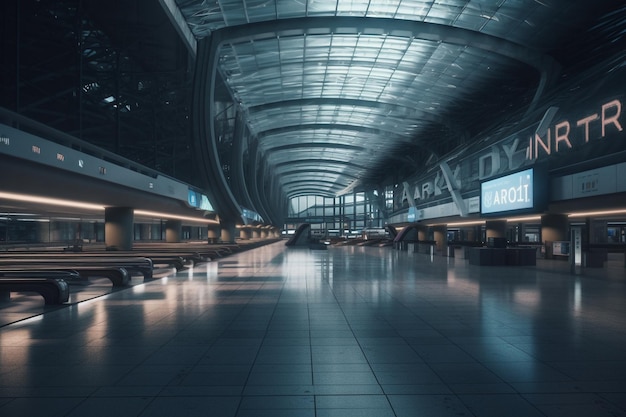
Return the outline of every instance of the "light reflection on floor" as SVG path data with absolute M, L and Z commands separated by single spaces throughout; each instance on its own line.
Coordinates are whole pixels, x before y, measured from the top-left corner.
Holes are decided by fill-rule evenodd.
M 85 301 L 63 308 L 45 308 L 37 298 L 19 296 L 0 308 L 1 322 L 34 316 L 0 328 L 0 416 L 82 416 L 86 415 L 153 416 L 193 415 L 204 416 L 442 416 L 626 416 L 626 326 L 626 278 L 570 275 L 557 265 L 540 264 L 536 268 L 472 267 L 465 260 L 397 251 L 387 247 L 332 247 L 327 250 L 288 249 L 281 242 L 200 265 L 147 283 L 135 282 L 133 287 L 104 295 L 104 282 L 83 290 Z

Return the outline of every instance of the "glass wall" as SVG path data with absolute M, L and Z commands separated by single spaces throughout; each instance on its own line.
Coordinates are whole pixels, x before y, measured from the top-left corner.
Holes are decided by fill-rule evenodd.
M 103 244 L 105 240 L 105 225 L 103 219 L 87 219 L 64 217 L 53 217 L 22 213 L 0 212 L 0 251 L 5 247 L 19 245 L 35 245 L 48 244 L 61 245 L 90 244 Z M 133 241 L 165 241 L 165 221 L 158 220 L 137 222 L 133 226 Z M 182 241 L 205 241 L 208 233 L 208 226 L 182 225 L 180 237 Z
M 288 232 L 303 223 L 310 223 L 314 229 L 324 229 L 329 236 L 342 236 L 352 234 L 359 234 L 368 229 L 383 229 L 387 222 L 385 213 L 387 204 L 393 204 L 393 189 L 384 191 L 384 196 L 380 196 L 377 191 L 369 192 L 357 192 L 338 197 L 332 198 L 317 196 L 305 196 L 295 197 L 290 200 L 288 218 L 283 228 Z M 381 210 L 381 203 L 385 205 Z

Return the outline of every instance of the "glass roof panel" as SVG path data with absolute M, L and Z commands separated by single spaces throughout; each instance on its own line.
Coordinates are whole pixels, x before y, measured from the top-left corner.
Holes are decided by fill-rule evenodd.
M 276 8 L 277 18 L 289 18 L 298 17 L 306 15 L 307 7 L 307 1 L 280 0 L 275 0 Z
M 231 43 L 226 39 L 216 60 L 226 85 L 242 109 L 252 140 L 257 140 L 270 168 L 280 166 L 279 174 L 294 176 L 290 163 L 295 167 L 313 160 L 326 160 L 336 175 L 325 175 L 344 185 L 347 180 L 338 176 L 342 172 L 340 164 L 348 165 L 357 159 L 362 166 L 379 165 L 385 156 L 407 144 L 421 144 L 422 136 L 446 129 L 465 131 L 470 128 L 455 117 L 494 103 L 517 98 L 513 92 L 520 88 L 532 96 L 544 69 L 542 51 L 549 53 L 559 38 L 566 36 L 582 17 L 585 1 L 560 2 L 531 0 L 297 0 L 217 0 L 211 3 L 200 0 L 176 0 L 198 39 L 222 27 L 239 25 Z M 307 18 L 300 27 L 292 21 L 272 27 L 246 24 L 293 18 Z M 352 164 L 349 173 L 357 178 L 365 172 Z M 398 19 L 397 28 L 390 19 Z M 489 92 L 494 84 L 500 88 Z M 319 26 L 308 26 L 317 21 Z
M 289 126 L 296 126 L 308 124 L 331 124 L 338 119 L 349 125 L 360 126 L 371 126 L 386 132 L 386 136 L 393 136 L 407 135 L 414 127 L 414 121 L 406 118 L 407 110 L 384 107 L 378 108 L 359 106 L 334 106 L 330 105 L 318 106 L 301 106 L 295 105 L 288 107 L 278 107 L 257 112 L 251 114 L 249 120 L 255 132 L 259 132 Z M 405 129 L 411 129 L 408 133 Z

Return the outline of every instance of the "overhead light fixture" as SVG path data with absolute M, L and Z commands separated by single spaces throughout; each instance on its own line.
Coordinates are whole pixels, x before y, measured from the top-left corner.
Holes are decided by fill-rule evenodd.
M 105 206 L 69 200 L 68 200 L 23 194 L 0 192 L 0 199 L 4 199 L 39 204 L 46 204 L 65 207 L 69 207 L 89 210 L 104 211 Z
M 210 223 L 215 224 L 219 224 L 218 221 L 206 218 L 201 218 L 188 216 L 176 215 L 165 213 L 156 212 L 141 210 L 134 210 L 135 215 L 152 217 L 170 219 L 187 221 L 201 223 L 205 224 Z
M 62 207 L 69 207 L 93 211 L 104 212 L 106 206 L 75 201 L 38 196 L 32 195 L 0 192 L 0 199 L 10 200 L 36 204 L 44 204 Z M 209 223 L 219 223 L 218 221 L 209 219 L 189 216 L 176 215 L 164 213 L 140 210 L 134 210 L 134 215 L 147 216 L 169 219 L 175 219 L 206 224 Z
M 447 226 L 466 226 L 477 225 L 481 225 L 485 224 L 485 221 L 483 220 L 479 220 L 481 221 L 474 221 L 460 222 L 448 223 Z
M 621 209 L 617 210 L 596 211 L 584 212 L 569 213 L 568 216 L 571 217 L 581 217 L 600 216 L 613 215 L 626 214 L 626 209 Z
M 522 217 L 510 218 L 506 218 L 507 222 L 513 222 L 528 221 L 532 221 L 541 220 L 541 216 L 530 216 L 526 217 Z

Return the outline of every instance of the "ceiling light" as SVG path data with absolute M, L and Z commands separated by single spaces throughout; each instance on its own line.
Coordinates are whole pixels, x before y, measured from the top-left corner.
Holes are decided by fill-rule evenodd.
M 82 209 L 102 211 L 104 210 L 104 206 L 100 205 L 68 200 L 52 198 L 38 196 L 25 194 L 20 194 L 0 192 L 0 199 L 4 199 L 18 201 L 41 204 L 46 204 L 58 206 L 78 208 Z
M 568 216 L 571 217 L 583 217 L 598 216 L 613 215 L 622 214 L 626 214 L 626 209 L 621 209 L 619 210 L 595 211 L 591 212 L 583 212 L 569 213 Z
M 447 226 L 465 226 L 478 225 L 482 225 L 486 222 L 483 220 L 479 220 L 481 221 L 474 221 L 460 222 L 448 223 Z
M 191 221 L 205 224 L 209 223 L 218 224 L 220 223 L 218 221 L 205 218 L 186 216 L 169 214 L 165 213 L 156 212 L 141 210 L 134 210 L 135 215 L 152 217 L 169 219 Z

